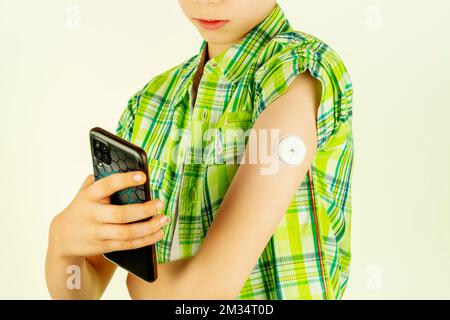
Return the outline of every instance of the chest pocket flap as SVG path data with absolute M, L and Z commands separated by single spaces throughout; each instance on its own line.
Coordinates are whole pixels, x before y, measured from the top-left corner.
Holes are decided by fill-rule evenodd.
M 226 113 L 217 124 L 217 130 L 206 153 L 208 162 L 208 164 L 237 164 L 244 151 L 246 143 L 250 134 L 250 130 L 253 126 L 252 117 L 252 113 L 249 111 L 238 111 Z

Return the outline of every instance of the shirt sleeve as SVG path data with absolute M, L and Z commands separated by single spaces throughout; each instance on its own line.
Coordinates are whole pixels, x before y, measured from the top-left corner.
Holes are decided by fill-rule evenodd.
M 351 121 L 352 111 L 352 84 L 348 73 L 342 61 L 335 51 L 321 41 L 298 41 L 298 43 L 292 44 L 272 57 L 258 69 L 255 75 L 256 88 L 255 105 L 253 112 L 253 122 L 267 106 L 286 91 L 296 76 L 308 69 L 313 77 L 321 81 L 322 87 L 321 101 L 318 109 L 317 122 L 318 150 L 320 149 L 332 134 L 340 122 Z
M 135 117 L 139 102 L 139 91 L 129 99 L 127 106 L 122 112 L 120 116 L 116 127 L 115 134 L 120 137 L 128 141 L 131 141 L 133 132 L 134 124 Z

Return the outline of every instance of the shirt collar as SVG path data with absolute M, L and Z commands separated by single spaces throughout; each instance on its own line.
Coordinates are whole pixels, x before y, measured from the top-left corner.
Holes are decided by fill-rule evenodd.
M 203 40 L 198 54 L 187 61 L 183 68 L 188 73 L 180 87 L 184 89 L 178 92 L 172 101 L 177 104 L 179 100 L 183 98 L 186 93 L 190 91 L 188 88 L 192 89 L 192 84 L 199 68 L 204 65 L 204 72 L 216 72 L 220 73 L 229 81 L 233 83 L 241 78 L 249 69 L 249 64 L 253 59 L 257 58 L 260 50 L 271 40 L 278 34 L 292 30 L 291 26 L 280 6 L 277 3 L 268 16 L 250 31 L 239 43 L 235 44 L 217 56 L 204 63 L 206 59 L 207 42 Z
M 209 60 L 205 65 L 205 70 L 211 69 L 212 71 L 216 70 L 221 73 L 231 82 L 236 81 L 248 71 L 249 64 L 251 60 L 257 57 L 261 49 L 271 40 L 280 33 L 292 30 L 291 26 L 280 6 L 277 3 L 273 9 L 267 17 L 250 31 L 239 43 L 235 44 L 214 58 Z M 204 55 L 207 48 L 207 43 L 204 39 L 201 46 L 197 61 L 199 63 Z

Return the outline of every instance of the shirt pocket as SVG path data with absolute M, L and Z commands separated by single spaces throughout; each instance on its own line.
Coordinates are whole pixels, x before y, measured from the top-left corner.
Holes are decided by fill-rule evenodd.
M 204 135 L 208 141 L 203 150 L 203 160 L 206 165 L 235 164 L 239 162 L 240 157 L 243 153 L 250 131 L 253 126 L 252 118 L 252 114 L 250 111 L 240 110 L 241 111 L 229 112 L 224 113 L 216 124 L 207 130 L 213 130 Z
M 148 159 L 148 180 L 150 191 L 151 199 L 161 199 L 165 204 L 169 198 L 172 191 L 173 185 L 173 179 L 170 174 L 169 169 L 168 163 L 164 161 L 157 159 Z
M 217 164 L 225 163 L 226 164 L 238 164 L 245 150 L 245 147 L 251 130 L 253 126 L 252 115 L 250 111 L 238 111 L 234 112 L 231 112 L 227 114 L 225 122 L 218 129 L 218 135 L 215 148 L 222 153 L 215 159 Z
M 239 110 L 241 111 L 229 112 L 228 112 L 225 118 L 225 124 L 238 123 L 247 122 L 252 121 L 252 113 L 251 111 L 243 110 Z
M 251 111 L 237 111 L 228 113 L 225 120 L 216 127 L 217 131 L 214 139 L 211 143 L 211 148 L 212 152 L 208 153 L 208 161 L 206 165 L 205 177 L 203 183 L 203 198 L 202 205 L 204 234 L 206 235 L 208 229 L 215 218 L 221 203 L 239 167 L 240 159 L 244 152 L 250 131 L 253 126 Z

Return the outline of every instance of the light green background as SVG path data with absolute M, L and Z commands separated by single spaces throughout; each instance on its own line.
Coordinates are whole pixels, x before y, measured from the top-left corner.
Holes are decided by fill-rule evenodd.
M 183 16 L 176 1 L 136 0 L 130 1 L 0 0 L 0 105 L 1 109 L 0 250 L 0 298 L 49 299 L 44 279 L 44 265 L 49 221 L 68 204 L 91 169 L 87 131 L 94 126 L 102 126 L 112 131 L 130 95 L 139 89 L 152 77 L 197 53 L 201 39 Z M 449 114 L 450 70 L 450 44 L 449 1 L 327 0 L 319 1 L 285 0 L 280 2 L 295 28 L 313 34 L 332 46 L 344 60 L 354 83 L 354 133 L 356 149 L 353 184 L 352 251 L 354 256 L 346 299 L 373 298 L 450 298 Z M 118 272 L 104 298 L 128 298 L 124 272 Z M 70 9 L 71 4 L 81 9 L 80 29 L 72 29 Z

